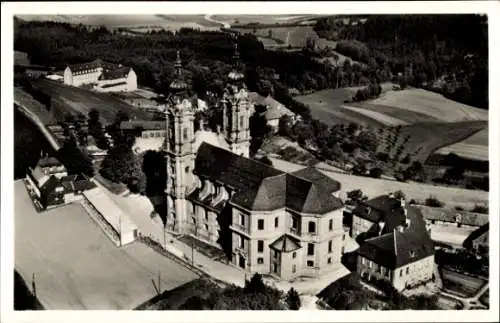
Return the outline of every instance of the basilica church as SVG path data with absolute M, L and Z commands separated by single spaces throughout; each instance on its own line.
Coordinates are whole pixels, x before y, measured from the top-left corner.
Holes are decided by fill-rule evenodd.
M 236 45 L 233 69 L 227 76 L 227 84 L 220 102 L 223 109 L 223 124 L 219 133 L 207 131 L 202 128 L 196 132 L 194 122 L 196 109 L 189 95 L 189 85 L 180 77 L 182 66 L 178 52 L 176 63 L 177 78 L 170 85 L 171 95 L 166 113 L 167 131 L 164 148 L 166 153 L 167 183 L 165 191 L 167 199 L 167 211 L 165 228 L 168 232 L 187 234 L 225 250 L 232 264 L 248 271 L 269 274 L 289 280 L 299 276 L 316 276 L 338 268 L 344 248 L 344 232 L 342 222 L 344 205 L 339 198 L 340 184 L 313 168 L 307 168 L 291 173 L 286 173 L 249 158 L 250 139 L 249 122 L 253 110 L 244 81 L 244 76 L 238 65 L 238 51 Z

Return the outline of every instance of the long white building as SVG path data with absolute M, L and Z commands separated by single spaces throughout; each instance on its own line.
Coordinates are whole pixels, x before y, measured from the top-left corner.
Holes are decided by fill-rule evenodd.
M 94 84 L 93 89 L 102 92 L 128 92 L 137 90 L 137 76 L 132 68 L 120 65 L 112 64 L 98 59 L 88 63 L 67 66 L 64 72 L 64 84 L 75 86 L 80 86 L 86 84 Z

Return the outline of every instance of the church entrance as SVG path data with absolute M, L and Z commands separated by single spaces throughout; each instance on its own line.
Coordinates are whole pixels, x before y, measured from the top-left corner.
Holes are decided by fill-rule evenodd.
M 244 269 L 246 264 L 246 259 L 242 256 L 240 254 L 239 259 L 239 266 Z

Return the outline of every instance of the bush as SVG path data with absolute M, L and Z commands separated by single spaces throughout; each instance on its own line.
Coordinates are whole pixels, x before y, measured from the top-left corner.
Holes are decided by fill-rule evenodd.
M 462 211 L 465 209 L 463 207 L 459 206 L 455 206 L 454 209 L 458 211 Z
M 443 207 L 445 204 L 439 200 L 435 197 L 433 196 L 429 196 L 425 201 L 425 203 L 423 203 L 427 206 L 434 207 Z
M 394 193 L 394 197 L 397 199 L 406 199 L 406 197 L 404 193 L 400 190 L 399 190 L 395 192 Z
M 289 309 L 294 310 L 299 310 L 299 309 L 301 305 L 301 301 L 298 292 L 292 287 L 288 292 L 286 297 L 286 301 L 288 305 Z
M 384 152 L 380 152 L 376 154 L 376 158 L 381 161 L 386 162 L 389 160 L 389 154 Z
M 475 204 L 475 205 L 471 210 L 471 212 L 477 213 L 488 214 L 489 212 L 488 206 L 484 205 Z
M 376 178 L 380 178 L 382 176 L 383 172 L 384 171 L 380 168 L 376 167 L 369 170 L 371 171 L 369 173 L 370 177 Z

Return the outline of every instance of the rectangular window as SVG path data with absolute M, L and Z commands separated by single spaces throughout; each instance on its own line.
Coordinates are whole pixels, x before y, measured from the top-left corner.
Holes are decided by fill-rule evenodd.
M 332 243 L 331 239 L 328 243 L 328 252 L 331 253 L 332 251 Z
M 275 250 L 274 251 L 274 258 L 276 258 L 277 259 L 279 255 L 279 252 Z
M 292 268 L 292 273 L 295 273 L 296 271 L 296 265 L 293 265 Z
M 292 218 L 292 228 L 294 229 L 298 229 L 298 219 L 296 218 Z
M 308 232 L 311 233 L 315 233 L 316 231 L 316 227 L 315 222 L 311 221 L 308 224 Z
M 242 213 L 240 213 L 240 224 L 241 226 L 245 226 L 245 215 Z
M 207 220 L 208 222 L 209 216 L 208 212 L 206 209 L 205 212 L 205 220 Z
M 292 254 L 292 258 L 295 259 L 296 257 L 296 252 L 293 252 Z
M 258 222 L 258 230 L 264 230 L 264 221 L 263 219 L 259 219 Z
M 264 251 L 264 241 L 262 240 L 258 240 L 258 252 L 261 253 Z
M 279 225 L 279 218 L 277 217 L 275 217 L 274 223 L 276 229 Z
M 345 252 L 345 247 L 342 247 L 341 250 L 341 254 L 344 254 Z
M 314 267 L 314 262 L 309 260 L 308 262 L 307 260 L 307 266 L 310 267 Z
M 186 140 L 188 139 L 188 130 L 189 129 L 185 128 L 183 130 L 183 139 Z
M 332 260 L 330 256 L 327 260 L 327 263 L 330 264 L 332 263 Z
M 308 244 L 307 253 L 309 255 L 314 255 L 314 244 L 310 243 Z
M 409 273 L 409 269 L 411 268 L 407 267 L 406 270 L 406 275 L 410 274 Z
M 245 240 L 243 236 L 240 236 L 240 247 L 242 250 L 245 246 Z
M 244 116 L 240 116 L 240 128 L 243 128 L 244 126 Z
M 330 219 L 329 222 L 329 231 L 332 231 L 333 229 L 333 219 Z
M 257 259 L 257 263 L 259 264 L 263 264 L 264 262 L 264 258 L 260 257 Z
M 401 268 L 400 271 L 399 276 L 402 277 L 403 271 Z

